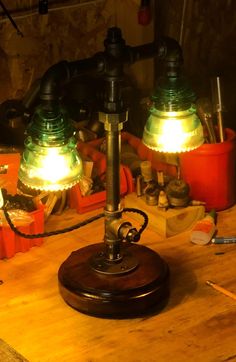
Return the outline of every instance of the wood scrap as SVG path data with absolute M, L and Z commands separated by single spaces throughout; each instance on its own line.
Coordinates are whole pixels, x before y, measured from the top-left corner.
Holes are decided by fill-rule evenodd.
M 9 362 L 15 362 L 13 361 L 22 362 L 29 362 L 28 360 L 21 355 L 14 349 L 11 346 L 1 339 L 0 340 L 0 361 Z
M 124 206 L 126 207 L 137 208 L 142 210 L 147 213 L 149 221 L 148 227 L 156 232 L 160 235 L 167 238 L 178 234 L 187 230 L 191 230 L 196 221 L 202 219 L 205 214 L 205 207 L 201 205 L 199 206 L 191 206 L 179 208 L 170 208 L 164 212 L 156 206 L 147 205 L 144 196 L 138 197 L 134 193 L 126 195 L 124 199 Z M 140 215 L 133 213 L 132 217 L 139 219 Z
M 54 214 L 59 215 L 62 213 L 66 206 L 67 200 L 67 192 L 66 190 L 60 191 L 61 190 L 53 192 L 48 192 L 44 191 L 42 192 L 34 198 L 34 202 L 37 206 L 41 201 L 43 203 L 45 207 L 44 212 L 45 220 L 47 220 L 51 214 Z
M 50 215 L 51 214 L 54 207 L 57 201 L 57 194 L 53 192 L 51 194 L 50 192 L 46 202 L 45 207 L 45 218 L 47 221 L 47 219 Z
M 58 210 L 54 213 L 57 215 L 61 215 L 61 214 L 65 208 L 66 207 L 67 197 L 67 191 L 65 190 L 64 189 L 61 193 L 60 206 L 59 204 Z

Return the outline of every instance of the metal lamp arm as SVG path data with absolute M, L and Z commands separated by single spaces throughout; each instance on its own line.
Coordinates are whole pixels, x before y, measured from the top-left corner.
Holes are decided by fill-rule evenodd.
M 40 87 L 40 99 L 48 101 L 58 99 L 60 95 L 60 88 L 69 81 L 81 75 L 85 75 L 93 72 L 97 74 L 103 75 L 108 73 L 119 76 L 120 69 L 126 64 L 133 64 L 141 60 L 157 57 L 159 59 L 164 61 L 168 68 L 179 68 L 183 62 L 182 49 L 176 40 L 168 37 L 162 37 L 157 42 L 153 42 L 133 47 L 125 45 L 122 38 L 117 40 L 117 43 L 111 44 L 109 43 L 104 52 L 98 52 L 92 57 L 71 62 L 62 61 L 50 67 L 42 77 Z
M 100 53 L 98 53 L 90 58 L 79 60 L 73 62 L 63 61 L 55 64 L 49 68 L 43 76 L 41 80 L 39 93 L 40 100 L 44 101 L 48 101 L 57 100 L 60 96 L 62 86 L 67 83 L 74 78 L 79 77 L 77 76 L 88 74 L 92 72 L 102 73 L 105 67 L 103 58 Z
M 157 41 L 133 47 L 127 47 L 128 54 L 127 61 L 129 60 L 131 64 L 141 60 L 152 58 L 157 58 L 166 62 L 173 62 L 181 64 L 183 63 L 182 49 L 178 42 L 174 39 L 169 37 L 160 37 Z

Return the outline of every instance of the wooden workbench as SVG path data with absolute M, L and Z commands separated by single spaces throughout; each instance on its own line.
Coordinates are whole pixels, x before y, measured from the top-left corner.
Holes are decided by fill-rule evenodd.
M 0 286 L 0 338 L 31 362 L 122 362 L 177 362 L 192 361 L 211 362 L 236 361 L 236 302 L 206 285 L 205 281 L 209 279 L 236 293 L 236 244 L 197 246 L 189 242 L 189 231 L 165 240 L 149 227 L 143 232 L 141 242 L 156 251 L 168 262 L 171 272 L 171 294 L 168 304 L 160 314 L 125 320 L 101 319 L 79 313 L 65 304 L 58 291 L 57 280 L 57 272 L 59 267 L 72 251 L 90 243 L 99 242 L 103 239 L 103 218 L 70 233 L 45 238 L 42 246 L 33 248 L 26 253 L 18 253 L 13 258 L 0 261 L 0 278 L 3 282 Z M 72 225 L 81 220 L 101 212 L 101 209 L 80 216 L 72 210 L 67 210 L 60 216 L 51 216 L 46 225 L 46 230 L 53 230 Z M 236 205 L 234 207 L 218 214 L 218 234 L 231 235 L 236 233 Z

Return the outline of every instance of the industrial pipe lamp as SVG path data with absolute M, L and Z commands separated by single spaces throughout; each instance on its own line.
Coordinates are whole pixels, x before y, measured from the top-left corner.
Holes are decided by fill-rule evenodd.
M 28 137 L 19 172 L 19 179 L 29 187 L 47 190 L 65 189 L 78 182 L 82 174 L 81 161 L 77 153 L 73 136 L 73 131 L 59 102 L 60 87 L 73 78 L 93 72 L 103 77 L 105 84 L 103 107 L 99 113 L 99 119 L 104 125 L 106 136 L 106 154 L 107 166 L 106 177 L 107 197 L 104 211 L 105 221 L 104 242 L 84 247 L 72 253 L 59 268 L 58 276 L 60 293 L 66 302 L 75 309 L 88 314 L 109 317 L 128 317 L 140 315 L 154 308 L 161 308 L 169 296 L 169 269 L 167 263 L 154 251 L 138 243 L 141 233 L 122 217 L 122 209 L 120 203 L 120 161 L 121 131 L 128 118 L 128 113 L 124 106 L 121 94 L 121 86 L 124 65 L 132 64 L 141 59 L 157 57 L 166 63 L 165 84 L 161 83 L 153 97 L 153 104 L 147 124 L 144 131 L 144 144 L 156 150 L 175 152 L 192 149 L 199 146 L 203 141 L 201 126 L 194 109 L 192 93 L 187 90 L 182 82 L 179 88 L 180 76 L 179 72 L 182 62 L 182 52 L 177 42 L 170 38 L 164 38 L 155 43 L 132 47 L 126 45 L 119 28 L 114 27 L 109 29 L 104 43 L 105 50 L 90 58 L 73 62 L 61 62 L 51 67 L 42 78 L 40 89 L 40 97 L 41 103 L 34 115 L 28 130 Z M 174 142 L 167 137 L 174 134 L 178 147 L 174 146 Z M 163 136 L 163 131 L 167 131 L 167 135 Z M 171 146 L 169 150 L 166 145 Z

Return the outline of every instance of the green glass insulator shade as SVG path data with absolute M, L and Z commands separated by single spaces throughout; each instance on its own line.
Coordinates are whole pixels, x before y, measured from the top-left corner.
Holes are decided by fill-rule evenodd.
M 196 113 L 196 109 L 194 103 L 194 94 L 187 85 L 184 79 L 180 78 L 165 78 L 160 81 L 160 84 L 152 98 L 152 105 L 148 119 L 144 129 L 143 138 L 143 142 L 147 147 L 160 152 L 173 153 L 189 151 L 198 147 L 204 142 L 202 125 Z
M 192 89 L 189 85 L 185 77 L 181 75 L 174 77 L 160 77 L 158 81 L 157 86 L 153 93 L 152 98 L 153 106 L 157 109 L 163 111 L 180 111 L 185 110 L 191 107 L 191 105 L 195 103 L 196 98 L 194 93 Z
M 70 121 L 67 117 L 65 112 L 58 106 L 47 108 L 39 106 L 35 113 L 27 130 L 28 136 L 25 142 L 25 148 L 21 160 L 19 171 L 19 180 L 28 187 L 35 189 L 50 191 L 54 191 L 68 189 L 77 183 L 80 179 L 83 173 L 82 162 L 76 148 L 76 141 L 73 135 L 74 131 Z
M 31 188 L 48 191 L 54 191 L 68 189 L 77 183 L 80 179 L 83 173 L 82 162 L 76 149 L 76 144 L 73 138 L 69 139 L 68 143 L 64 145 L 55 147 L 50 147 L 40 146 L 32 142 L 32 138 L 28 137 L 25 142 L 25 149 L 22 156 L 19 172 L 19 178 L 22 183 Z
M 59 144 L 67 143 L 67 141 L 74 133 L 74 129 L 66 111 L 60 104 L 56 103 L 55 104 L 43 105 L 39 105 L 35 111 L 33 115 L 30 123 L 27 129 L 27 134 L 29 134 L 36 143 L 40 145 L 51 146 L 49 145 L 56 146 Z

